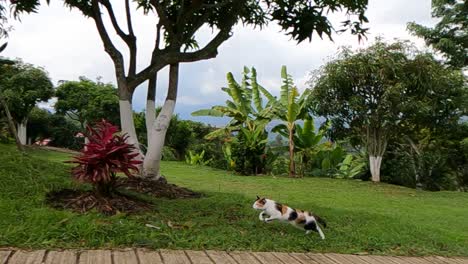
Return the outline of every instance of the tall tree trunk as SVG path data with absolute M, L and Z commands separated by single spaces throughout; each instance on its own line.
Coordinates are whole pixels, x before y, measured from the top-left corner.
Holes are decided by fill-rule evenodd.
M 137 159 L 143 160 L 143 155 L 140 149 L 140 146 L 138 140 L 134 123 L 133 113 L 132 106 L 132 98 L 133 94 L 129 92 L 126 87 L 119 87 L 119 108 L 120 112 L 121 128 L 122 132 L 128 135 L 127 143 L 132 144 L 140 155 Z
M 177 95 L 178 84 L 179 64 L 171 64 L 170 67 L 169 78 L 168 93 L 163 107 L 152 127 L 150 142 L 148 147 L 143 166 L 144 171 L 144 176 L 156 180 L 161 179 L 160 168 L 160 163 L 162 156 L 162 150 L 164 146 L 166 133 L 168 128 L 174 111 Z
M 371 178 L 373 182 L 380 182 L 380 170 L 383 157 L 386 150 L 387 142 L 387 137 L 386 133 L 383 128 L 377 127 L 378 128 L 372 127 L 374 128 L 366 127 L 366 144 L 367 150 L 369 157 L 369 164 L 371 172 L 372 177 Z
M 372 180 L 374 182 L 380 182 L 380 170 L 382 158 L 382 156 L 369 156 L 370 170 L 371 170 Z
M 27 143 L 27 123 L 28 119 L 26 118 L 24 118 L 18 125 L 17 131 L 19 140 L 22 145 L 26 145 Z
M 151 136 L 152 127 L 156 119 L 156 113 L 155 109 L 156 105 L 155 104 L 156 97 L 157 77 L 157 73 L 153 78 L 149 79 L 148 86 L 146 105 L 146 115 L 145 115 L 147 134 L 147 146 L 149 146 L 149 144 Z
M 289 177 L 295 177 L 295 171 L 294 152 L 294 140 L 293 136 L 294 132 L 294 124 L 291 124 L 289 130 L 289 160 L 290 158 L 289 167 Z
M 19 151 L 24 151 L 24 148 L 19 139 L 18 136 L 15 125 L 7 104 L 2 94 L 0 92 L 0 102 L 3 107 L 6 114 L 9 127 L 11 133 L 15 139 L 16 144 Z

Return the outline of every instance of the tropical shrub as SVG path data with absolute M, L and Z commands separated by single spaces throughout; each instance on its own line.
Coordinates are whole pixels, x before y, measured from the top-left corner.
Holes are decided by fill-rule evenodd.
M 134 146 L 126 143 L 127 136 L 115 134 L 119 131 L 117 127 L 104 120 L 96 124 L 94 129 L 90 126 L 86 127 L 89 140 L 79 155 L 74 157 L 70 163 L 74 163 L 78 165 L 72 169 L 72 174 L 74 178 L 81 182 L 87 182 L 93 184 L 97 195 L 107 197 L 112 195 L 117 172 L 122 173 L 128 177 L 133 177 L 138 171 L 137 165 L 143 162 L 134 158 L 139 155 L 135 151 Z
M 306 168 L 313 156 L 317 151 L 320 146 L 319 144 L 324 140 L 324 130 L 322 129 L 317 132 L 315 131 L 314 122 L 312 118 L 308 117 L 304 122 L 303 126 L 296 124 L 294 134 L 294 144 L 295 152 L 297 155 L 298 163 L 300 166 L 300 172 L 301 176 L 304 176 Z
M 313 158 L 310 164 L 311 169 L 310 173 L 312 176 L 327 177 L 335 177 L 338 173 L 339 168 L 341 164 L 344 160 L 347 154 L 345 150 L 339 145 L 335 143 L 327 142 L 320 146 L 320 148 L 317 152 L 313 154 Z
M 162 160 L 169 161 L 174 161 L 179 160 L 176 157 L 175 153 L 176 151 L 172 148 L 168 146 L 164 146 L 162 150 Z
M 276 159 L 273 161 L 269 167 L 267 167 L 270 174 L 277 176 L 288 176 L 289 160 L 286 156 L 282 155 L 278 155 Z
M 204 165 L 202 166 L 208 165 L 211 160 L 206 160 L 204 157 L 205 153 L 204 149 L 201 153 L 194 153 L 191 151 L 190 150 L 186 156 L 186 163 L 192 165 Z
M 335 177 L 340 178 L 351 178 L 349 179 L 358 178 L 362 175 L 368 170 L 367 157 L 365 153 L 361 152 L 361 153 L 353 155 L 354 154 L 347 154 L 344 159 L 339 165 L 339 167 Z
M 200 153 L 205 150 L 204 158 L 210 162 L 206 165 L 216 168 L 223 169 L 227 169 L 226 159 L 224 159 L 223 148 L 223 142 L 219 139 L 206 140 L 202 136 L 201 138 L 197 138 L 196 143 L 191 143 L 186 152 L 191 151 L 194 153 Z
M 232 142 L 232 158 L 235 164 L 233 169 L 237 172 L 244 175 L 252 175 L 263 174 L 265 173 L 267 149 L 266 147 L 268 140 L 264 125 L 260 125 L 252 128 L 253 129 L 242 128 Z

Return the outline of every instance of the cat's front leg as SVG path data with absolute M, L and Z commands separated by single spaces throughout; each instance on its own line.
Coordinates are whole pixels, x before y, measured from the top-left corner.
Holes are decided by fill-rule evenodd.
M 259 215 L 259 219 L 260 221 L 264 221 L 265 217 L 264 219 L 265 212 L 263 210 Z
M 266 223 L 268 223 L 276 219 L 279 219 L 276 217 L 271 216 L 267 218 L 265 218 L 262 220 Z

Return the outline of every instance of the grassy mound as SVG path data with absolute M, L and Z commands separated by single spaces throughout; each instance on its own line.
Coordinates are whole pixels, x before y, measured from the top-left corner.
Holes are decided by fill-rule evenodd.
M 383 184 L 373 184 L 365 182 L 315 178 L 295 179 L 268 177 L 250 177 L 234 176 L 227 172 L 204 167 L 196 167 L 177 162 L 163 162 L 163 174 L 167 176 L 168 181 L 207 194 L 199 199 L 179 199 L 173 200 L 140 195 L 155 205 L 151 212 L 130 216 L 119 214 L 109 217 L 94 212 L 80 214 L 51 208 L 45 204 L 46 192 L 66 188 L 73 189 L 77 188 L 70 178 L 68 165 L 61 162 L 69 158 L 67 154 L 36 150 L 31 150 L 27 156 L 17 153 L 13 146 L 0 145 L 0 246 L 12 246 L 26 248 L 79 248 L 144 246 L 154 248 L 207 249 L 273 251 L 301 251 L 349 253 L 366 252 L 375 254 L 424 255 L 453 255 L 468 256 L 468 193 L 444 192 L 431 193 Z M 275 223 L 265 224 L 258 220 L 258 213 L 250 207 L 257 194 L 271 198 L 297 208 L 313 211 L 324 218 L 330 226 L 324 230 L 327 240 L 321 241 L 317 234 L 305 236 L 303 232 L 285 224 Z

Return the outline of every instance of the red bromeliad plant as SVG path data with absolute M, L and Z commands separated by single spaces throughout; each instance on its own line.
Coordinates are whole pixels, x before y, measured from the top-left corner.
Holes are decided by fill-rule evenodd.
M 87 126 L 89 143 L 87 143 L 81 153 L 69 162 L 78 164 L 72 170 L 73 177 L 82 182 L 88 182 L 94 185 L 98 195 L 105 196 L 110 196 L 115 182 L 116 173 L 122 172 L 128 177 L 134 177 L 134 173 L 138 172 L 137 165 L 143 162 L 135 159 L 138 155 L 133 146 L 126 143 L 127 135 L 117 135 L 118 128 L 105 120 L 103 120 L 96 124 L 94 128 Z

